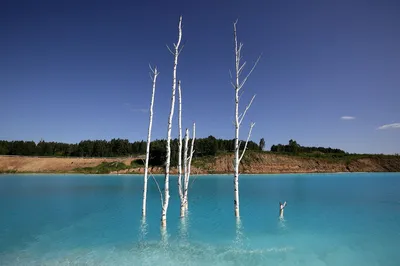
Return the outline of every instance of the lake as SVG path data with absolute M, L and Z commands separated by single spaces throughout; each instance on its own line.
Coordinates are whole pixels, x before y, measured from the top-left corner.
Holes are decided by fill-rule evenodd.
M 141 221 L 142 188 L 143 181 L 141 176 L 127 175 L 0 175 L 0 265 L 214 265 L 364 265 L 400 265 L 400 173 L 364 173 L 350 174 L 240 175 L 241 220 L 237 224 L 233 210 L 233 175 L 220 175 L 198 176 L 189 191 L 189 215 L 185 220 L 179 219 L 179 200 L 176 177 L 170 179 L 171 195 L 167 219 L 167 232 L 160 233 L 160 218 L 161 210 L 160 195 L 153 181 L 149 179 L 148 213 L 145 225 Z M 284 220 L 278 218 L 280 201 L 287 201 Z M 164 177 L 156 176 L 162 188 Z

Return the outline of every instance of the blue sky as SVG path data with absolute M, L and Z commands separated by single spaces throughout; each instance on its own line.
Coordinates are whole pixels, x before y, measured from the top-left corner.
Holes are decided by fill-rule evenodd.
M 13 140 L 41 140 L 75 143 L 85 139 L 127 138 L 131 141 L 146 139 L 151 85 L 148 64 L 157 65 L 160 72 L 157 85 L 153 131 L 153 138 L 166 138 L 166 129 L 170 105 L 173 58 L 165 46 L 176 42 L 179 15 L 183 15 L 183 42 L 185 46 L 179 61 L 178 76 L 182 80 L 183 100 L 183 125 L 188 128 L 195 120 L 199 137 L 233 138 L 234 91 L 230 84 L 229 70 L 234 68 L 233 39 L 233 22 L 238 19 L 238 39 L 244 43 L 243 56 L 250 66 L 262 52 L 262 58 L 246 85 L 241 104 L 243 109 L 254 93 L 256 98 L 243 124 L 240 138 L 245 138 L 251 121 L 256 122 L 251 139 L 257 142 L 264 136 L 268 149 L 272 144 L 285 143 L 292 138 L 302 145 L 333 147 L 359 153 L 400 153 L 400 15 L 400 3 L 396 1 L 205 1 L 33 1 L 7 0 L 0 3 L 0 88 L 1 92 L 0 117 L 0 139 Z M 172 136 L 177 137 L 176 119 Z

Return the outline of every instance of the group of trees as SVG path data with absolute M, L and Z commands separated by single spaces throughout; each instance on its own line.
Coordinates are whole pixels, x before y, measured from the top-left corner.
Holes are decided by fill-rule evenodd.
M 126 139 L 112 139 L 111 141 L 101 140 L 84 140 L 77 144 L 71 144 L 56 142 L 47 142 L 42 140 L 36 144 L 34 141 L 0 141 L 0 155 L 14 155 L 37 156 L 47 156 L 80 157 L 106 157 L 127 156 L 135 154 L 145 154 L 146 142 L 143 141 L 131 143 Z
M 131 143 L 126 139 L 113 139 L 109 141 L 103 140 L 86 140 L 82 141 L 77 144 L 71 144 L 56 142 L 47 142 L 42 140 L 36 144 L 34 141 L 0 141 L 0 155 L 46 156 L 79 157 L 108 157 L 129 156 L 144 155 L 146 151 L 146 141 L 138 141 Z M 197 139 L 194 148 L 194 157 L 213 156 L 220 152 L 234 152 L 234 139 L 230 140 L 218 139 L 212 136 L 208 136 L 210 137 Z M 166 140 L 156 140 L 151 141 L 150 152 L 150 165 L 161 165 L 165 162 L 166 148 Z M 171 140 L 171 164 L 176 167 L 178 159 L 178 138 Z M 259 145 L 252 141 L 248 142 L 247 149 L 252 150 L 260 150 Z M 241 149 L 244 149 L 244 142 L 242 142 Z
M 284 145 L 280 144 L 271 146 L 271 152 L 279 152 L 296 153 L 294 154 L 301 153 L 308 153 L 317 152 L 333 154 L 333 153 L 338 154 L 342 154 L 346 153 L 345 151 L 338 149 L 329 148 L 321 147 L 307 147 L 299 145 L 296 141 L 291 139 L 288 145 Z

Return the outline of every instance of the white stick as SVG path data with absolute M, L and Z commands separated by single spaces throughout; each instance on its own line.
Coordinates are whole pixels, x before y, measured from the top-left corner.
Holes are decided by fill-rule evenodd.
M 177 44 L 174 44 L 175 51 L 174 56 L 173 77 L 172 88 L 171 107 L 168 122 L 167 138 L 166 151 L 165 175 L 164 200 L 162 208 L 161 219 L 161 226 L 166 228 L 166 220 L 169 201 L 169 178 L 170 172 L 171 142 L 172 119 L 173 119 L 175 101 L 176 81 L 176 77 L 178 61 L 179 53 L 179 48 L 182 36 L 182 15 L 179 20 L 178 31 L 178 39 Z
M 181 217 L 183 217 L 185 216 L 186 204 L 186 198 L 187 194 L 186 185 L 188 177 L 188 151 L 189 135 L 189 131 L 190 130 L 186 129 L 185 134 L 184 157 L 184 194 L 183 199 L 181 202 Z
M 142 213 L 142 217 L 146 217 L 146 211 L 147 191 L 148 171 L 149 157 L 151 138 L 152 127 L 153 113 L 153 109 L 155 93 L 156 85 L 156 80 L 159 73 L 156 66 L 154 70 L 150 67 L 151 70 L 153 74 L 153 79 L 152 94 L 151 98 L 149 122 L 148 131 L 147 141 L 146 154 L 145 168 L 144 175 L 144 179 L 143 198 Z
M 178 189 L 180 200 L 182 205 L 184 201 L 184 197 L 182 183 L 182 100 L 181 87 L 181 83 L 182 82 L 178 81 L 178 92 L 179 98 L 178 96 L 179 102 L 179 112 L 178 123 L 179 129 L 178 158 Z M 181 218 L 182 216 L 182 210 L 181 212 Z
M 190 154 L 188 159 L 187 168 L 187 174 L 186 174 L 184 194 L 185 206 L 186 212 L 188 209 L 188 189 L 191 171 L 191 164 L 194 152 L 195 135 L 195 131 L 196 127 L 195 128 L 195 123 L 193 123 L 193 129 Z
M 240 126 L 242 122 L 245 116 L 245 115 L 253 102 L 253 101 L 256 96 L 257 95 L 254 95 L 251 100 L 249 104 L 246 106 L 245 110 L 241 116 L 241 117 L 239 116 L 240 119 L 239 124 Z
M 235 145 L 234 168 L 234 211 L 236 217 L 240 217 L 239 206 L 239 179 L 238 181 L 239 175 L 239 129 L 240 129 L 238 109 L 239 109 L 239 73 L 240 55 L 240 51 L 238 47 L 236 31 L 236 21 L 234 24 L 234 31 L 235 53 L 235 66 L 236 72 L 235 93 Z
M 235 71 L 236 73 L 235 80 L 232 84 L 235 90 L 235 133 L 234 166 L 234 212 L 236 217 L 240 217 L 239 190 L 239 165 L 240 161 L 244 156 L 254 123 L 252 123 L 246 143 L 243 151 L 241 156 L 239 158 L 239 151 L 240 147 L 239 138 L 240 126 L 243 120 L 255 97 L 254 95 L 250 102 L 245 109 L 244 113 L 239 116 L 239 103 L 240 97 L 239 92 L 242 88 L 260 60 L 260 56 L 257 60 L 247 75 L 241 83 L 240 80 L 240 76 L 246 64 L 246 62 L 241 65 L 240 61 L 242 59 L 241 55 L 242 43 L 238 44 L 237 35 L 237 21 L 233 23 L 234 29 L 234 35 L 235 57 Z
M 250 128 L 247 139 L 245 143 L 245 145 L 241 155 L 239 159 L 239 164 L 242 159 L 244 155 L 247 148 L 247 145 L 251 135 L 252 130 L 255 124 L 256 123 L 251 123 Z

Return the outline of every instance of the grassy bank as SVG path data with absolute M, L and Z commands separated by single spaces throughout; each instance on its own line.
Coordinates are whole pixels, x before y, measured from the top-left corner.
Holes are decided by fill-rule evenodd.
M 252 151 L 247 151 L 240 165 L 240 172 L 250 174 L 275 173 L 304 173 L 327 172 L 400 172 L 400 155 L 360 154 L 336 153 L 332 154 L 326 153 L 287 153 Z M 70 158 L 15 156 L 0 156 L 0 173 L 72 173 L 95 174 L 126 173 L 139 174 L 144 172 L 144 163 L 142 158 Z M 192 164 L 192 174 L 228 174 L 233 172 L 233 153 L 219 153 L 214 156 L 210 156 L 194 157 Z M 154 174 L 162 174 L 164 170 L 163 165 L 150 165 L 150 171 Z M 177 172 L 176 166 L 172 165 L 171 172 L 173 174 Z

